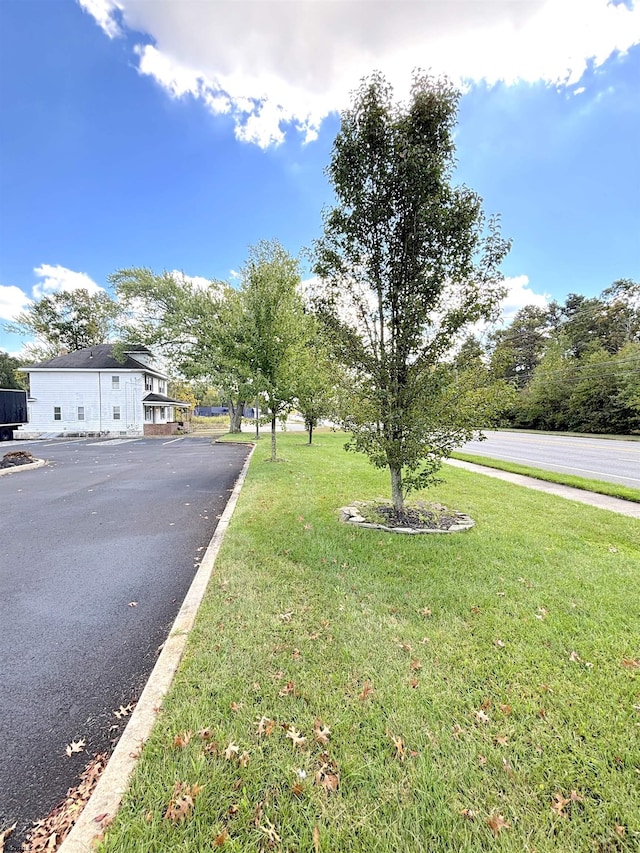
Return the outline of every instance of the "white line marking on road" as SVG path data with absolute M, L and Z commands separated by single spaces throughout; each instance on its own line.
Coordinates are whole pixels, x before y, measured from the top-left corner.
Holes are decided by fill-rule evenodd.
M 183 440 L 184 436 L 179 436 L 181 437 L 175 438 L 173 439 L 162 443 L 162 446 L 165 446 Z

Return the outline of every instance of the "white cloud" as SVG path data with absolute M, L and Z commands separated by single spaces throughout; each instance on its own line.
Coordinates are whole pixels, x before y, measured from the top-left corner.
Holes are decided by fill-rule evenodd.
M 412 68 L 420 67 L 447 74 L 459 82 L 478 81 L 514 83 L 521 80 L 573 86 L 579 84 L 590 60 L 598 67 L 616 51 L 623 52 L 640 42 L 640 5 L 614 4 L 605 0 L 515 0 L 509 3 L 492 0 L 247 0 L 165 0 L 161 3 L 144 0 L 77 0 L 111 39 L 126 28 L 142 41 L 135 48 L 140 73 L 152 77 L 173 98 L 188 96 L 200 99 L 213 114 L 232 113 L 238 139 L 265 146 L 282 142 L 289 123 L 294 125 L 309 141 L 316 137 L 321 122 L 331 111 L 343 108 L 359 79 L 376 67 L 382 70 L 400 93 L 406 92 Z
M 103 288 L 96 284 L 86 273 L 73 271 L 59 265 L 42 264 L 34 269 L 36 276 L 42 280 L 33 287 L 32 294 L 35 299 L 39 299 L 45 296 L 58 292 L 64 291 L 68 292 L 80 289 L 85 289 L 91 294 L 104 292 Z
M 507 295 L 501 304 L 501 314 L 504 324 L 510 323 L 517 312 L 524 307 L 528 305 L 533 305 L 542 308 L 546 307 L 549 303 L 550 295 L 536 293 L 530 289 L 529 280 L 528 276 L 524 275 L 506 278 L 504 283 L 508 290 Z
M 178 270 L 174 270 L 170 272 L 170 274 L 176 282 L 191 285 L 196 289 L 205 290 L 211 287 L 211 280 L 201 276 L 190 276 Z
M 13 320 L 19 312 L 25 309 L 28 305 L 30 301 L 26 294 L 18 287 L 13 285 L 9 286 L 0 285 L 0 319 L 7 320 Z

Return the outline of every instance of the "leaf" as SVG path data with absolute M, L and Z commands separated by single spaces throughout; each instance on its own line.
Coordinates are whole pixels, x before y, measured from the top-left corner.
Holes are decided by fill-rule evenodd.
M 579 655 L 574 651 L 573 650 L 570 654 L 569 659 L 572 662 L 581 662 L 581 659 Z
M 190 730 L 178 734 L 174 737 L 173 746 L 180 749 L 184 749 L 189 743 L 194 733 Z
M 229 838 L 229 834 L 225 828 L 221 833 L 214 838 L 213 843 L 213 847 L 222 847 Z
M 276 725 L 275 720 L 262 716 L 259 721 L 256 722 L 257 727 L 256 734 L 260 736 L 264 735 L 269 736 L 271 735 Z
M 319 853 L 319 848 L 320 834 L 318 826 L 314 825 L 312 836 L 313 840 L 314 848 L 314 853 Z
M 556 812 L 559 817 L 566 817 L 566 814 L 564 810 L 565 806 L 570 802 L 571 802 L 570 798 L 564 798 L 564 797 L 561 791 L 556 792 L 552 801 L 550 805 L 551 809 Z
M 481 709 L 473 711 L 473 716 L 475 717 L 476 721 L 485 724 L 489 722 L 489 718 L 485 711 Z
M 202 739 L 206 741 L 210 740 L 213 734 L 211 729 L 208 727 L 198 730 L 197 735 Z
M 229 761 L 233 758 L 237 757 L 239 753 L 239 747 L 232 740 L 225 750 L 224 755 L 226 760 Z
M 501 704 L 497 707 L 502 711 L 503 714 L 507 715 L 507 716 L 511 714 L 511 710 L 512 710 L 511 706 L 507 704 Z
M 238 756 L 238 761 L 241 767 L 245 768 L 248 766 L 250 759 L 250 754 L 245 750 Z
M 137 607 L 138 603 L 137 601 L 133 601 L 129 603 L 128 606 L 133 608 Z
M 126 706 L 121 705 L 118 709 L 113 711 L 113 713 L 119 720 L 129 715 L 134 709 L 136 703 L 130 703 Z
M 274 826 L 266 817 L 265 819 L 265 826 L 261 825 L 258 827 L 260 831 L 264 833 L 270 845 L 276 845 L 281 843 L 281 839 Z
M 12 832 L 16 829 L 17 822 L 12 825 L 0 831 L 0 853 L 4 850 L 4 844 L 6 840 Z
M 618 837 L 622 839 L 625 837 L 626 833 L 626 828 L 622 825 L 616 825 L 615 828 L 615 832 Z
M 363 688 L 359 696 L 360 701 L 364 702 L 374 691 L 373 684 L 369 681 L 365 681 Z
M 501 814 L 494 813 L 487 818 L 486 822 L 491 829 L 495 837 L 497 837 L 501 831 L 510 829 L 510 822 L 506 820 Z
M 431 609 L 427 607 L 425 607 L 420 610 L 420 614 L 426 618 L 427 618 L 431 617 L 432 613 Z
M 422 669 L 422 665 L 420 661 L 416 658 L 411 659 L 410 670 L 413 671 L 418 671 Z
M 286 737 L 291 739 L 294 746 L 303 747 L 306 743 L 306 737 L 302 736 L 300 732 L 297 731 L 291 724 L 287 729 L 286 733 Z
M 494 740 L 494 745 L 499 746 L 506 746 L 508 743 L 508 736 L 498 735 Z
M 281 698 L 282 697 L 293 694 L 295 692 L 294 681 L 288 681 L 284 688 L 281 689 L 278 694 Z
M 499 639 L 494 641 L 494 645 L 498 648 L 503 648 L 507 645 L 506 644 L 503 640 Z
M 402 761 L 404 761 L 406 757 L 406 747 L 403 740 L 400 736 L 396 736 L 387 731 L 387 736 L 390 737 L 396 750 L 396 755 L 394 756 Z
M 232 711 L 237 713 L 243 706 L 243 703 L 238 703 L 234 701 L 230 704 L 230 708 Z
M 640 668 L 640 659 L 633 659 L 630 658 L 622 660 L 622 666 L 633 669 L 634 668 Z
M 175 782 L 173 792 L 166 812 L 164 818 L 175 824 L 185 820 L 194 806 L 196 797 L 202 791 L 202 786 L 196 783 L 190 786 L 183 782 Z
M 330 728 L 324 725 L 320 719 L 315 719 L 314 736 L 317 743 L 324 745 L 328 744 L 329 740 L 330 732 Z
M 294 614 L 293 615 L 293 611 L 288 611 L 279 615 L 279 617 L 283 623 L 290 623 Z
M 461 810 L 461 815 L 467 819 L 470 820 L 474 820 L 476 816 L 475 812 L 469 808 L 465 808 Z
M 79 753 L 83 751 L 86 745 L 86 742 L 84 738 L 74 741 L 67 745 L 65 751 L 68 757 L 75 753 Z

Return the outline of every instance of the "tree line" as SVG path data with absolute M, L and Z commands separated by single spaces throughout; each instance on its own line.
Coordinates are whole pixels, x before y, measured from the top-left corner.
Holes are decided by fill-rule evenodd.
M 300 263 L 276 241 L 263 241 L 250 248 L 236 287 L 218 280 L 202 286 L 183 276 L 136 267 L 115 271 L 109 278 L 117 298 L 80 292 L 46 296 L 23 312 L 7 329 L 36 337 L 28 354 L 35 360 L 116 338 L 123 354 L 129 343 L 142 343 L 165 355 L 179 378 L 196 388 L 215 386 L 230 407 L 231 430 L 239 430 L 244 405 L 256 403 L 271 424 L 271 459 L 276 459 L 276 422 L 294 407 L 304 414 L 310 442 L 317 419 L 328 416 L 348 431 L 348 449 L 365 453 L 373 465 L 389 469 L 393 507 L 401 513 L 408 492 L 436 483 L 441 460 L 483 428 L 499 423 L 545 427 L 552 423 L 551 411 L 570 413 L 566 422 L 558 416 L 553 428 L 594 422 L 593 376 L 612 381 L 611 360 L 636 365 L 639 315 L 624 308 L 638 289 L 633 282 L 619 281 L 597 301 L 571 296 L 566 305 L 523 309 L 508 328 L 493 333 L 488 349 L 468 333 L 475 324 L 496 322 L 506 290 L 500 266 L 511 245 L 501 234 L 499 217 L 485 215 L 479 195 L 467 187 L 454 185 L 455 159 L 454 133 L 460 94 L 447 79 L 416 72 L 407 103 L 396 102 L 390 85 L 379 72 L 363 80 L 342 116 L 327 172 L 335 197 L 335 204 L 324 211 L 323 232 L 313 247 L 313 279 L 302 283 Z M 616 385 L 618 422 L 636 423 L 640 405 L 629 367 Z M 602 404 L 611 409 L 611 395 L 603 390 Z

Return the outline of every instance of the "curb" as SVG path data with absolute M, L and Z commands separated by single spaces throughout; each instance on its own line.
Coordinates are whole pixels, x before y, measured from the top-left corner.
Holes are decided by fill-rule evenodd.
M 0 476 L 11 474 L 15 473 L 19 471 L 30 470 L 36 469 L 48 464 L 46 460 L 41 459 L 32 463 L 28 463 L 23 465 L 18 465 L 8 468 L 0 469 Z
M 164 697 L 168 691 L 185 649 L 187 640 L 206 590 L 219 552 L 245 480 L 253 452 L 253 447 L 248 455 L 231 495 L 166 641 L 126 727 L 111 756 L 103 773 L 75 825 L 58 849 L 58 853 L 91 853 L 95 838 L 102 834 L 102 824 L 106 817 L 114 818 L 140 755 L 141 749 L 150 734 Z

